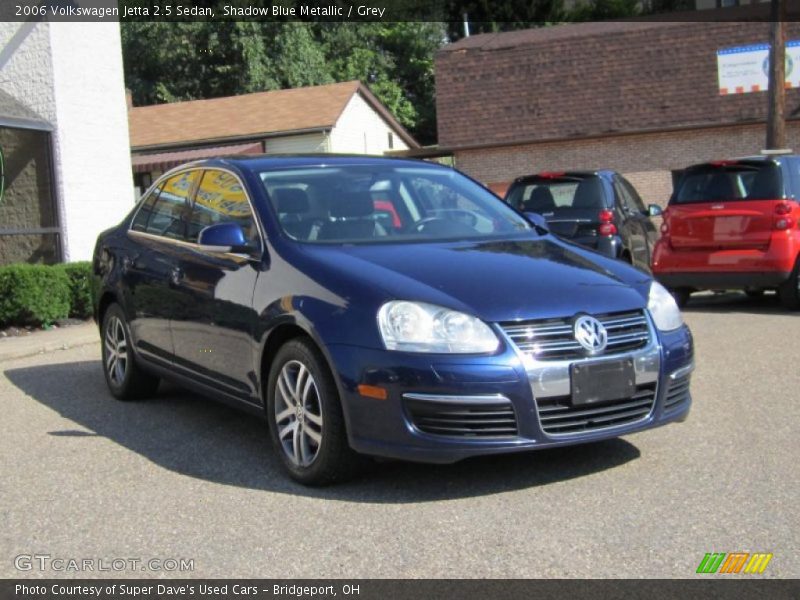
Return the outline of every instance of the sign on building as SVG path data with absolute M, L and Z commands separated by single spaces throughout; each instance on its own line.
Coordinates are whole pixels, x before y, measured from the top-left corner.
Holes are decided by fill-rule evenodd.
M 717 53 L 719 91 L 721 95 L 764 91 L 768 90 L 769 44 L 752 45 L 720 49 Z M 786 54 L 785 77 L 787 87 L 800 87 L 800 40 L 793 40 L 786 43 Z

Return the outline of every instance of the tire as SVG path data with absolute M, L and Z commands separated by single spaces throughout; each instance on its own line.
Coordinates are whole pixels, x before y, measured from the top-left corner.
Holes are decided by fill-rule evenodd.
M 104 315 L 101 333 L 102 364 L 105 378 L 109 389 L 113 396 L 120 400 L 133 400 L 151 397 L 155 394 L 160 379 L 141 369 L 132 350 L 130 330 L 123 311 L 119 305 L 115 303 L 109 306 Z
M 779 286 L 778 291 L 779 299 L 783 307 L 789 310 L 800 310 L 800 257 L 798 257 L 793 270 L 789 278 Z
M 689 300 L 691 294 L 691 290 L 687 288 L 676 288 L 669 290 L 676 302 L 679 308 L 684 308 L 687 304 Z
M 763 297 L 764 291 L 763 289 L 744 289 L 745 293 L 749 298 L 754 299 L 759 299 Z
M 272 363 L 268 376 L 266 411 L 272 443 L 289 475 L 299 483 L 309 486 L 320 486 L 347 480 L 358 473 L 365 459 L 353 451 L 348 443 L 345 423 L 338 391 L 325 359 L 308 338 L 295 338 L 281 347 Z

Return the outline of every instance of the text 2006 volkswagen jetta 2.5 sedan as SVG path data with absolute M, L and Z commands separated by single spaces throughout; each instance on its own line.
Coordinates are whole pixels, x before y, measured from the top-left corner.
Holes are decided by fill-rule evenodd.
M 217 159 L 185 165 L 162 176 L 120 225 L 100 235 L 93 262 L 98 284 L 97 318 L 101 328 L 104 375 L 113 395 L 123 400 L 153 395 L 160 378 L 169 378 L 201 393 L 265 413 L 274 445 L 290 475 L 305 484 L 322 484 L 347 477 L 366 455 L 445 463 L 472 456 L 582 443 L 626 434 L 683 419 L 690 409 L 689 377 L 693 366 L 693 341 L 671 296 L 647 275 L 627 265 L 553 237 L 537 215 L 522 216 L 478 184 L 453 169 L 418 161 L 328 156 Z

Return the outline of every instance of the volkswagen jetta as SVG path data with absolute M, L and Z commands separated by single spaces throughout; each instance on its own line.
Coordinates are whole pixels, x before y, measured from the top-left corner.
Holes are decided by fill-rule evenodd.
M 161 378 L 169 378 L 193 390 L 266 415 L 273 444 L 290 475 L 305 484 L 321 484 L 346 478 L 366 455 L 445 463 L 475 455 L 510 452 L 587 442 L 622 435 L 683 419 L 691 406 L 689 382 L 693 364 L 692 338 L 671 295 L 642 271 L 550 235 L 541 216 L 520 214 L 480 185 L 453 169 L 414 160 L 326 156 L 225 158 L 192 163 L 165 174 L 150 188 L 120 225 L 99 235 L 94 258 L 97 289 L 96 318 L 101 328 L 103 368 L 110 392 L 120 400 L 152 396 Z

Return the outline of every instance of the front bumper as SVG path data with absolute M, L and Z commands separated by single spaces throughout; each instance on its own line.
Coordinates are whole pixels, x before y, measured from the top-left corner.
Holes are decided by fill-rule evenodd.
M 534 394 L 543 402 L 569 394 L 569 379 L 564 378 L 564 366 L 554 363 L 533 365 L 507 339 L 501 352 L 493 356 L 464 356 L 411 354 L 340 345 L 328 347 L 335 366 L 351 447 L 364 454 L 424 462 L 451 463 L 470 456 L 504 453 L 583 443 L 616 437 L 685 419 L 690 409 L 689 376 L 693 363 L 693 343 L 689 330 L 685 326 L 673 332 L 654 334 L 646 350 L 622 355 L 635 357 L 637 388 L 654 390 L 652 408 L 646 416 L 635 421 L 576 433 L 560 434 L 546 432 Z M 502 411 L 497 406 L 498 420 L 507 419 L 509 404 L 517 426 L 513 435 L 487 436 L 437 434 L 422 430 L 412 414 L 412 403 L 421 401 L 449 407 L 454 403 L 479 405 L 491 409 L 493 403 L 508 401 Z M 387 399 L 380 400 L 359 395 L 357 388 L 361 384 L 387 389 Z

